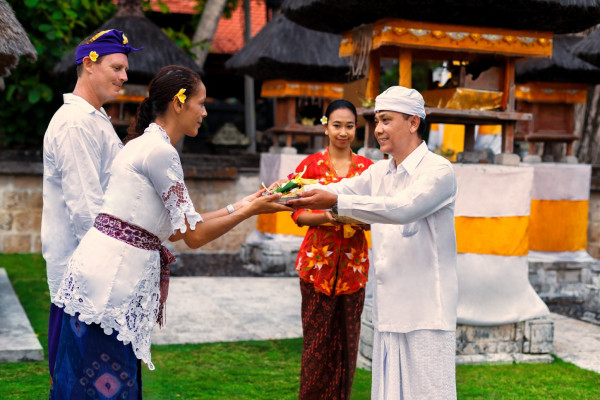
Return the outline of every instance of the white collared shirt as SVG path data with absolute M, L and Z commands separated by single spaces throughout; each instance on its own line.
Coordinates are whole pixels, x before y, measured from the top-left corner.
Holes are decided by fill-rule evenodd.
M 393 160 L 380 160 L 359 176 L 318 188 L 338 194 L 338 213 L 371 224 L 372 244 L 375 294 L 374 325 L 380 331 L 399 332 L 404 333 L 421 329 L 455 330 L 456 324 L 457 286 L 456 263 L 456 241 L 454 223 L 454 207 L 457 190 L 455 175 L 450 162 L 444 158 L 429 151 L 424 141 L 398 167 Z M 317 188 L 311 184 L 306 190 Z
M 66 267 L 67 262 L 81 239 L 93 224 L 102 204 L 102 198 L 109 182 L 111 164 L 122 145 L 104 109 L 98 110 L 82 98 L 73 94 L 64 94 L 64 104 L 54 115 L 44 136 L 43 153 L 44 174 L 43 179 L 43 207 L 41 233 L 42 250 L 47 266 L 47 274 L 51 299 L 55 294 Z

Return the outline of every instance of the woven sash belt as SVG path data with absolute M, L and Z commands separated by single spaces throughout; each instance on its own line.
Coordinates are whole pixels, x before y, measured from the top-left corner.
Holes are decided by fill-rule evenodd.
M 168 294 L 168 290 L 170 275 L 170 270 L 169 265 L 175 261 L 175 257 L 166 247 L 162 246 L 160 239 L 155 235 L 136 225 L 132 224 L 110 215 L 101 213 L 95 219 L 94 227 L 102 233 L 106 235 L 126 243 L 137 248 L 148 250 L 157 250 L 160 254 L 160 264 L 161 268 L 160 279 L 160 300 L 157 318 L 157 322 L 161 328 L 166 320 L 166 301 Z

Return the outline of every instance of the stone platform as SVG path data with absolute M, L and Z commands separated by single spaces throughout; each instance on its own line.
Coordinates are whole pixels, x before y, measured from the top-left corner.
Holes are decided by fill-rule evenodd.
M 0 325 L 0 362 L 40 361 L 44 359 L 43 349 L 33 330 L 31 325 L 12 287 L 5 269 L 0 267 L 0 321 L 3 321 Z

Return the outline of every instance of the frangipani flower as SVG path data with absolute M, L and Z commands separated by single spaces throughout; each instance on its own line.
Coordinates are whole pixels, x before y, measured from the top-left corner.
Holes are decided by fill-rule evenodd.
M 323 125 L 327 125 L 328 121 L 328 118 L 326 116 L 322 116 L 320 120 L 320 121 L 322 124 Z
M 94 62 L 96 62 L 98 58 L 98 53 L 95 51 L 91 51 L 89 54 L 89 58 Z
M 186 89 L 182 88 L 183 89 L 180 89 L 178 93 L 174 96 L 174 98 L 176 97 L 178 98 L 180 103 L 184 104 L 186 100 L 187 96 L 183 93 L 185 93 Z

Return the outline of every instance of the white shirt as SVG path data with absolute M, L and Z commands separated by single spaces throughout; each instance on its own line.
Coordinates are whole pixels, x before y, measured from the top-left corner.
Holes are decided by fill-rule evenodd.
M 429 151 L 424 142 L 396 167 L 394 160 L 382 160 L 374 164 L 361 175 L 319 188 L 338 194 L 338 215 L 349 216 L 371 224 L 372 249 L 373 253 L 372 262 L 375 273 L 375 307 L 373 317 L 375 327 L 380 331 L 404 333 L 422 329 L 454 331 L 456 327 L 457 285 L 456 264 L 456 243 L 454 223 L 454 210 L 457 188 L 454 172 L 449 161 Z M 306 190 L 318 188 L 311 184 Z
M 59 306 L 63 306 L 68 314 L 80 313 L 79 318 L 82 322 L 100 324 L 108 334 L 114 329 L 118 331 L 117 338 L 126 344 L 131 342 L 135 355 L 154 369 L 150 355 L 151 332 L 156 322 L 159 303 L 160 259 L 158 251 L 141 249 L 104 234 L 92 227 L 84 237 L 72 256 L 53 302 Z M 195 210 L 184 182 L 183 172 L 179 156 L 164 130 L 154 123 L 145 130 L 143 135 L 129 142 L 114 160 L 111 177 L 100 212 L 108 214 L 141 227 L 157 236 L 164 243 L 177 229 L 186 232 L 186 218 L 193 230 L 201 217 Z
M 43 208 L 41 230 L 42 251 L 47 267 L 47 275 L 51 299 L 55 294 L 69 259 L 82 237 L 90 228 L 101 207 L 103 195 L 108 185 L 112 161 L 123 145 L 104 110 L 99 111 L 81 97 L 71 94 L 64 94 L 64 104 L 54 115 L 44 136 L 43 153 L 44 174 L 43 179 Z

